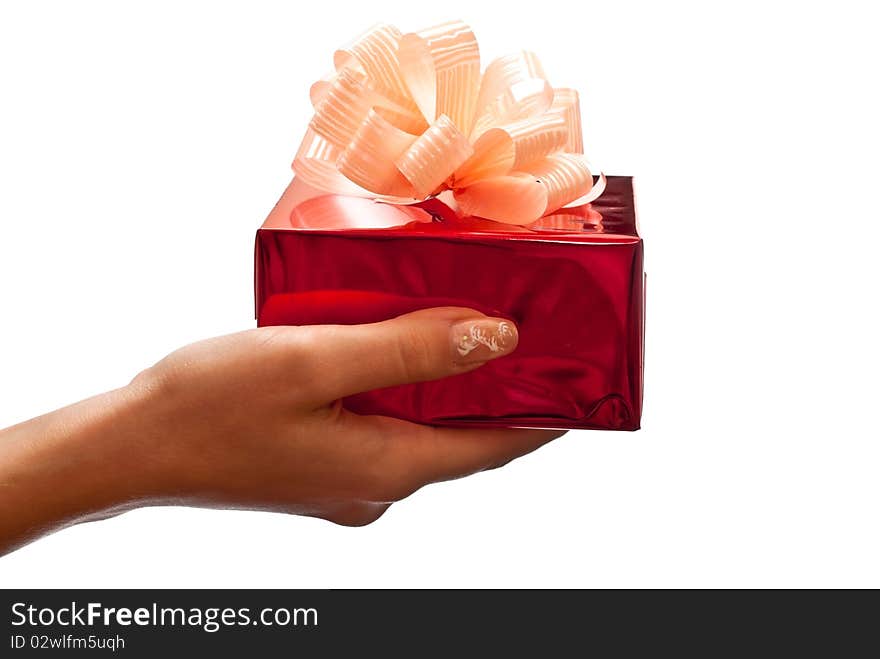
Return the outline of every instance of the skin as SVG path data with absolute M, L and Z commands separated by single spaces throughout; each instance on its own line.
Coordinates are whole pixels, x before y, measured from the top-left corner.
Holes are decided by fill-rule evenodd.
M 464 353 L 459 347 L 475 326 L 489 335 L 503 322 L 468 309 L 446 308 L 420 311 L 380 323 L 355 326 L 268 327 L 206 340 L 180 349 L 141 373 L 127 386 L 0 431 L 0 553 L 9 552 L 41 536 L 76 523 L 106 518 L 141 506 L 174 505 L 263 510 L 319 517 L 339 524 L 357 526 L 375 522 L 390 505 L 430 483 L 452 479 L 506 464 L 559 436 L 562 432 L 519 429 L 455 429 L 424 426 L 386 417 L 357 415 L 344 409 L 339 399 L 351 394 L 406 383 L 437 379 L 473 370 L 516 349 L 517 334 L 509 320 L 505 341 L 494 349 L 482 344 Z

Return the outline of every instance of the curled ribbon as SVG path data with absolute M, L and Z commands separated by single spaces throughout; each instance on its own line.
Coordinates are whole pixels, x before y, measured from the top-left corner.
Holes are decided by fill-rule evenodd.
M 311 98 L 315 113 L 292 165 L 298 177 L 313 187 L 333 193 L 377 198 L 395 203 L 413 203 L 450 189 L 462 213 L 510 224 L 528 224 L 562 207 L 587 204 L 604 190 L 604 176 L 596 186 L 583 150 L 578 94 L 574 89 L 552 88 L 536 55 L 526 51 L 493 60 L 481 75 L 479 49 L 472 30 L 458 20 L 408 35 L 389 25 L 378 25 L 334 55 L 335 74 L 312 85 Z

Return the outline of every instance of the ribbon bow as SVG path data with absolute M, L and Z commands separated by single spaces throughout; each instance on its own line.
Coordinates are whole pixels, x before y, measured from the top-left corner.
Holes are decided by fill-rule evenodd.
M 574 89 L 552 88 L 535 54 L 526 51 L 493 60 L 481 75 L 479 49 L 472 30 L 461 22 L 450 22 L 417 33 L 403 34 L 394 26 L 378 25 L 334 55 L 335 74 L 314 84 L 310 93 L 315 112 L 293 164 L 296 174 L 311 186 L 332 193 L 372 197 L 396 203 L 413 203 L 450 189 L 462 213 L 511 224 L 528 224 L 562 207 L 588 203 L 602 193 L 604 177 L 594 189 L 592 172 L 583 154 L 578 94 Z

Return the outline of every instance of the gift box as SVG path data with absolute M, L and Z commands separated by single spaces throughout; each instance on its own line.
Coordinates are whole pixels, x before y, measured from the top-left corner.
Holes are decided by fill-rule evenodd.
M 427 424 L 638 430 L 642 407 L 644 312 L 643 243 L 638 235 L 631 177 L 609 176 L 605 192 L 590 205 L 551 214 L 526 228 L 460 216 L 437 200 L 414 206 L 401 206 L 341 195 L 319 195 L 294 180 L 258 231 L 256 241 L 256 314 L 259 325 L 353 324 L 375 322 L 415 310 L 438 306 L 461 306 L 513 320 L 519 329 L 519 345 L 514 353 L 471 372 L 434 382 L 406 385 L 357 395 L 344 400 L 345 407 L 359 413 L 387 415 Z
M 526 51 L 495 59 L 481 71 L 479 49 L 472 30 L 457 20 L 407 35 L 388 25 L 378 25 L 333 55 L 335 71 L 312 86 L 310 94 L 315 111 L 293 163 L 295 177 L 256 235 L 256 312 L 258 325 L 356 324 L 380 321 L 422 308 L 449 306 L 467 307 L 516 322 L 520 340 L 514 353 L 456 377 L 363 393 L 346 399 L 343 405 L 357 413 L 386 415 L 436 425 L 636 430 L 641 416 L 644 315 L 643 245 L 637 230 L 631 177 L 595 175 L 583 152 L 580 109 L 576 90 L 551 86 L 537 56 Z

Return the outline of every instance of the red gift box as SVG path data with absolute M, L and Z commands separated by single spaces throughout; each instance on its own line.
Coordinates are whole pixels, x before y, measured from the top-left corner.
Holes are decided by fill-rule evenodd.
M 459 216 L 437 199 L 412 206 L 398 206 L 360 198 L 319 194 L 294 180 L 257 233 L 255 268 L 256 314 L 259 325 L 351 324 L 375 322 L 422 308 L 441 306 L 470 307 L 492 316 L 512 318 L 519 329 L 519 345 L 512 355 L 490 362 L 475 371 L 438 381 L 401 386 L 355 395 L 343 401 L 347 409 L 364 414 L 381 414 L 433 425 L 638 430 L 642 405 L 644 322 L 643 243 L 638 235 L 631 177 L 610 176 L 604 193 L 590 205 L 558 211 L 524 227 Z

